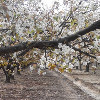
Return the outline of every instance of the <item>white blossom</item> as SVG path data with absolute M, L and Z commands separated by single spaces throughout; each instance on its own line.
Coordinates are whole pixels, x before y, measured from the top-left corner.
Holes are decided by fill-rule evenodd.
M 33 65 L 31 65 L 29 66 L 30 70 L 31 74 L 32 72 L 34 68 L 33 69 Z
M 87 64 L 88 63 L 84 61 L 83 64 L 84 65 L 86 66 Z
M 45 65 L 41 64 L 40 67 L 40 69 L 45 69 Z
M 73 64 L 69 63 L 69 67 L 67 67 L 73 69 L 74 65 L 73 67 Z
M 96 56 L 97 61 L 100 62 L 100 56 Z
M 62 48 L 62 43 L 59 43 L 58 46 L 60 48 Z

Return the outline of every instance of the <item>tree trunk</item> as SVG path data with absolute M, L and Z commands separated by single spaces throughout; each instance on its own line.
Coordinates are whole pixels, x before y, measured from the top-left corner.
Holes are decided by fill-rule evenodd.
M 81 60 L 79 61 L 80 67 L 80 71 L 82 71 L 82 67 Z
M 17 66 L 17 74 L 20 75 L 21 75 L 19 66 Z
M 89 64 L 87 64 L 86 67 L 86 72 L 89 72 Z
M 76 66 L 76 69 L 78 69 L 78 66 Z
M 6 82 L 9 83 L 10 83 L 10 75 L 7 74 L 6 77 Z
M 8 73 L 2 65 L 2 69 L 6 76 L 6 82 L 9 83 L 10 83 L 10 75 L 8 75 Z
M 20 75 L 21 75 L 20 71 L 17 71 L 17 74 Z

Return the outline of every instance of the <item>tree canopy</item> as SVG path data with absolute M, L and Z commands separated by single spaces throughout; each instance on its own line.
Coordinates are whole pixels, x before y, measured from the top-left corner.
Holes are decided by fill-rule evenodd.
M 34 58 L 34 63 L 38 63 L 39 67 L 39 73 L 46 68 L 52 69 L 52 70 L 56 68 L 61 72 L 62 72 L 66 69 L 70 71 L 73 67 L 79 65 L 81 70 L 81 64 L 86 65 L 91 62 L 100 61 L 100 7 L 100 1 L 90 0 L 51 0 L 51 2 L 42 0 L 1 0 L 0 3 L 0 55 L 1 65 L 7 65 L 7 63 L 11 58 L 16 60 L 22 67 L 23 63 L 24 65 L 28 65 L 32 63 Z

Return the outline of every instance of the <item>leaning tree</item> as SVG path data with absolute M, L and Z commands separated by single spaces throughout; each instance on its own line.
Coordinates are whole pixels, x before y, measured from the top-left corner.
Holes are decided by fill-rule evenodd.
M 1 0 L 0 5 L 1 12 L 0 13 L 1 18 L 0 19 L 0 46 L 1 44 L 0 51 L 0 67 L 4 72 L 6 76 L 6 81 L 9 82 L 11 78 L 14 79 L 14 69 L 17 68 L 17 73 L 20 74 L 20 71 L 30 65 L 34 63 L 38 63 L 39 66 L 38 71 L 39 74 L 45 74 L 44 70 L 48 67 L 51 71 L 55 69 L 61 72 L 62 72 L 67 69 L 68 71 L 72 71 L 73 66 L 80 66 L 80 70 L 82 70 L 82 63 L 83 61 L 85 66 L 86 65 L 90 63 L 89 61 L 93 59 L 99 61 L 100 51 L 100 31 L 99 33 L 100 25 L 100 14 L 99 10 L 100 10 L 99 6 L 100 2 L 93 2 L 89 3 L 89 1 L 78 1 L 74 0 L 66 1 L 64 0 L 64 2 L 62 5 L 58 2 L 54 2 L 53 6 L 49 9 L 48 10 L 43 7 L 43 3 L 41 3 L 41 1 L 36 0 L 35 2 L 31 0 L 27 1 L 21 0 L 23 1 L 15 0 Z M 87 56 L 89 58 L 87 62 L 86 60 Z

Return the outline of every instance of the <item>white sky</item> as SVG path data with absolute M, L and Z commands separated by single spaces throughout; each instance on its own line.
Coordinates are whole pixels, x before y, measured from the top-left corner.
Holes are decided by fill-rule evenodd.
M 63 4 L 63 0 L 41 0 L 40 6 L 42 7 L 43 6 L 44 9 L 46 10 L 51 9 L 55 1 L 58 2 L 59 2 L 59 10 L 55 9 L 54 12 L 57 13 L 60 11 L 64 10 L 65 8 L 65 6 Z M 24 7 L 26 7 L 27 9 L 29 1 L 28 0 L 24 0 Z M 69 11 L 69 6 L 68 9 Z M 43 5 L 41 5 L 42 3 Z
M 42 4 L 43 2 L 43 6 L 46 10 L 47 9 L 51 8 L 55 1 L 59 2 L 61 6 L 62 4 L 63 6 L 63 0 L 41 0 Z M 28 0 L 24 0 L 24 6 L 27 7 L 29 1 Z
M 47 8 L 51 8 L 54 2 L 56 1 L 60 3 L 61 6 L 63 4 L 63 0 L 41 0 L 42 2 L 46 7 Z

